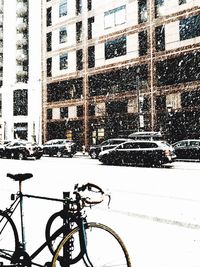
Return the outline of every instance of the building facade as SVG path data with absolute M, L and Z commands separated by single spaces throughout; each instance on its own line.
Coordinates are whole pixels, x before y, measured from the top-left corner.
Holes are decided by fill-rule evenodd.
M 41 103 L 42 96 L 41 85 L 41 1 L 17 0 L 0 0 L 0 78 L 1 112 L 0 123 L 1 127 L 0 138 L 2 140 L 11 140 L 15 138 L 26 139 L 30 141 L 34 141 L 41 142 L 41 112 L 42 114 Z
M 42 59 L 43 81 L 43 141 L 55 138 L 67 138 L 75 140 L 80 146 L 84 144 L 87 148 L 90 144 L 96 144 L 107 138 L 125 136 L 136 131 L 161 131 L 170 142 L 188 137 L 195 138 L 200 138 L 200 2 L 196 0 L 111 0 L 104 2 L 97 0 L 43 0 Z

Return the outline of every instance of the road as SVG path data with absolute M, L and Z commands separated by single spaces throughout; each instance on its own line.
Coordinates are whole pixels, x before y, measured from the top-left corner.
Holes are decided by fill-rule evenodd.
M 98 160 L 93 160 L 87 157 L 76 156 L 73 158 L 52 158 L 44 157 L 40 160 L 36 161 L 32 160 L 22 161 L 1 159 L 0 182 L 0 199 L 2 209 L 10 204 L 9 195 L 17 190 L 17 183 L 6 177 L 7 172 L 15 173 L 28 172 L 33 173 L 34 177 L 23 183 L 24 192 L 32 194 L 51 196 L 57 198 L 62 196 L 63 191 L 72 191 L 75 183 L 81 183 L 92 182 L 101 186 L 107 191 L 111 193 L 111 203 L 109 209 L 106 201 L 102 204 L 88 211 L 88 219 L 94 221 L 98 221 L 108 225 L 115 229 L 123 239 L 128 249 L 131 256 L 133 266 L 142 267 L 200 267 L 200 261 L 199 255 L 200 247 L 200 179 L 199 175 L 200 167 L 200 162 L 175 162 L 172 167 L 158 168 L 129 167 L 119 166 L 107 166 L 101 165 Z M 45 222 L 52 213 L 62 208 L 61 204 L 29 199 L 25 200 L 25 215 L 27 248 L 28 252 L 33 251 L 44 239 Z M 41 262 L 49 260 L 50 256 L 46 250 L 39 258 Z

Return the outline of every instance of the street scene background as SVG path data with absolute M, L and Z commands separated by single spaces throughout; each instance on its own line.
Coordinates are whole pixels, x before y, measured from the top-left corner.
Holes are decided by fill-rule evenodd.
M 72 158 L 57 158 L 43 157 L 39 160 L 25 160 L 25 161 L 1 159 L 0 177 L 1 177 L 0 197 L 1 209 L 6 208 L 10 202 L 10 194 L 18 191 L 18 184 L 6 176 L 7 172 L 14 173 L 20 173 L 29 172 L 33 173 L 33 178 L 23 182 L 24 193 L 53 197 L 62 198 L 63 192 L 73 191 L 75 183 L 83 184 L 89 182 L 95 183 L 111 194 L 111 202 L 109 208 L 107 198 L 102 204 L 87 210 L 88 221 L 95 221 L 103 223 L 114 229 L 121 237 L 126 245 L 131 257 L 132 266 L 143 267 L 173 267 L 177 266 L 186 267 L 195 267 L 200 266 L 199 252 L 200 248 L 200 213 L 199 174 L 200 166 L 199 162 L 176 162 L 169 166 L 158 168 L 130 167 L 120 166 L 104 166 L 97 160 L 93 160 L 86 156 L 76 155 Z M 45 226 L 50 215 L 62 208 L 62 204 L 44 200 L 24 199 L 25 210 L 24 214 L 26 229 L 27 252 L 31 253 L 45 241 Z M 51 256 L 47 249 L 38 257 L 42 264 L 51 260 Z M 99 249 L 104 244 L 93 244 Z

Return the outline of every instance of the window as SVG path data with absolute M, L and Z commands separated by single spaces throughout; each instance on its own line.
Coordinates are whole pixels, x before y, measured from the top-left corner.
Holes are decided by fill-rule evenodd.
M 82 70 L 83 66 L 83 54 L 82 49 L 78 50 L 76 52 L 76 69 L 78 70 Z
M 94 17 L 90 17 L 92 18 L 88 18 L 88 40 L 91 39 L 92 39 L 92 25 L 94 22 Z
M 63 119 L 68 117 L 68 107 L 64 107 L 60 108 L 60 117 Z
M 147 21 L 147 0 L 139 0 L 138 3 L 138 23 L 142 23 Z
M 104 13 L 104 28 L 106 29 L 114 27 L 118 25 L 120 25 L 126 22 L 126 7 L 124 4 L 123 6 L 110 10 Z
M 51 51 L 52 49 L 52 32 L 48 32 L 50 33 L 47 33 L 46 38 L 47 48 L 47 52 Z
M 122 36 L 124 37 L 119 38 L 114 40 L 108 41 L 105 44 L 105 59 L 110 59 L 112 58 L 121 56 L 126 54 L 126 37 Z
M 80 21 L 76 23 L 76 41 L 79 42 L 81 41 L 82 33 L 82 21 Z
M 67 0 L 61 0 L 59 6 L 59 17 L 66 16 L 67 14 Z
M 46 64 L 47 66 L 46 65 L 47 71 L 47 77 L 51 77 L 52 75 L 52 58 L 47 58 Z
M 95 66 L 95 47 L 94 46 L 90 46 L 89 48 L 88 46 L 88 68 L 96 67 Z
M 13 93 L 13 115 L 16 116 L 21 115 L 25 116 L 28 115 L 28 93 L 27 89 L 18 89 L 20 90 L 15 90 Z
M 147 46 L 147 31 L 141 31 L 143 32 L 139 32 L 138 36 L 139 42 L 139 56 L 142 56 L 147 54 L 148 47 Z
M 0 94 L 0 117 L 2 117 L 2 94 Z
M 165 49 L 165 29 L 164 25 L 162 25 L 155 28 L 155 39 L 156 51 L 164 51 Z
M 155 16 L 156 18 L 161 16 L 162 14 L 162 7 L 164 4 L 164 0 L 155 0 Z
M 68 55 L 66 52 L 65 54 L 61 54 L 60 57 L 60 70 L 63 70 L 68 68 Z
M 181 5 L 187 3 L 187 0 L 179 0 L 179 5 Z
M 181 19 L 179 25 L 180 31 L 180 40 L 184 40 L 197 37 L 198 36 L 200 36 L 200 15 L 193 15 L 195 16 L 188 17 L 182 20 Z
M 82 117 L 83 115 L 83 106 L 81 105 L 82 106 L 77 106 L 77 117 Z
M 89 12 L 92 8 L 92 0 L 87 0 L 87 6 Z
M 82 0 L 76 0 L 76 15 L 77 15 L 81 14 L 82 10 Z
M 47 7 L 46 21 L 46 25 L 47 27 L 52 25 L 52 16 L 51 18 L 52 9 L 50 6 L 48 9 Z
M 52 119 L 52 109 L 47 109 L 47 118 L 48 120 Z
M 59 31 L 59 40 L 60 44 L 63 43 L 67 42 L 67 31 L 66 27 L 61 27 Z

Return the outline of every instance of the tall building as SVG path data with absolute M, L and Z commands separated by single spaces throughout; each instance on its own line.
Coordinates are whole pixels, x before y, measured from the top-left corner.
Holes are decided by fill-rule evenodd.
M 200 5 L 199 0 L 110 0 L 105 2 L 97 0 L 43 0 L 43 46 L 42 50 L 43 60 L 43 141 L 54 138 L 71 138 L 81 145 L 95 144 L 110 137 L 125 136 L 136 131 L 161 131 L 170 142 L 187 137 L 200 137 Z
M 0 76 L 1 114 L 0 123 L 1 127 L 0 138 L 2 140 L 11 140 L 15 138 L 28 139 L 26 140 L 41 142 L 41 98 L 42 94 L 41 89 L 41 0 L 34 1 L 22 0 L 0 0 Z

